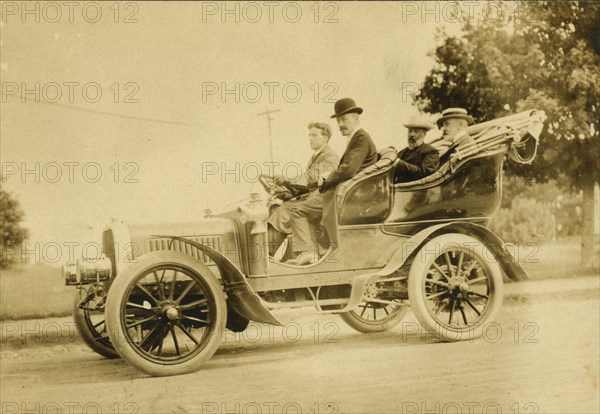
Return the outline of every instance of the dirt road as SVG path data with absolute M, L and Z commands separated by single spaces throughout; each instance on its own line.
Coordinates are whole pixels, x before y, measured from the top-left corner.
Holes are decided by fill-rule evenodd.
M 335 315 L 320 316 L 301 311 L 278 314 L 289 322 L 284 328 L 252 324 L 244 334 L 227 334 L 226 341 L 201 371 L 188 375 L 164 378 L 147 377 L 121 361 L 102 359 L 79 343 L 5 350 L 1 354 L 2 413 L 100 412 L 105 413 L 277 413 L 395 412 L 414 413 L 518 413 L 599 412 L 599 302 L 597 297 L 553 298 L 541 297 L 506 303 L 496 324 L 488 326 L 482 339 L 457 343 L 440 343 L 422 333 L 411 314 L 393 330 L 382 334 L 360 334 L 350 329 Z

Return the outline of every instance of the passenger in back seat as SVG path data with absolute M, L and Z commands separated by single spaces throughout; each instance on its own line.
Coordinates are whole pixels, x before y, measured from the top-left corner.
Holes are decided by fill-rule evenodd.
M 424 143 L 425 136 L 428 131 L 434 128 L 434 125 L 425 120 L 412 117 L 408 123 L 403 125 L 408 129 L 408 146 L 398 153 L 399 161 L 395 168 L 394 177 L 394 183 L 415 181 L 425 177 L 435 172 L 439 164 L 439 159 L 438 150 L 429 144 Z
M 443 165 L 458 148 L 474 142 L 473 138 L 466 132 L 467 126 L 474 123 L 474 119 L 469 115 L 465 109 L 461 108 L 448 108 L 443 111 L 441 118 L 437 120 L 437 125 L 443 132 L 443 136 L 438 140 L 431 143 L 433 147 L 438 150 L 440 157 L 440 165 Z

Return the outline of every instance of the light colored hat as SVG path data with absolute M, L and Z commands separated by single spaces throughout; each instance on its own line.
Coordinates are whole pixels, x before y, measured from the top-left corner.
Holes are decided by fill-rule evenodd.
M 474 124 L 474 118 L 468 115 L 467 110 L 462 108 L 448 108 L 442 111 L 442 117 L 435 121 L 440 129 L 445 120 L 450 119 L 463 119 L 467 121 L 468 125 Z
M 416 116 L 412 115 L 407 123 L 403 124 L 404 127 L 409 128 L 416 128 L 428 130 L 435 128 L 435 125 L 433 124 L 427 119 L 422 116 Z

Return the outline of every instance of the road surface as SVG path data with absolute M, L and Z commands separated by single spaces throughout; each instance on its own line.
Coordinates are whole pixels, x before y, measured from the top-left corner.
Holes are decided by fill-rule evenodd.
M 252 324 L 245 334 L 229 334 L 215 356 L 197 373 L 175 377 L 150 378 L 119 360 L 102 359 L 79 342 L 5 349 L 1 353 L 1 401 L 3 413 L 74 413 L 78 412 L 127 413 L 297 413 L 380 413 L 389 412 L 422 413 L 599 413 L 599 299 L 596 294 L 556 298 L 550 296 L 526 297 L 505 302 L 497 323 L 490 325 L 481 339 L 455 343 L 441 343 L 422 333 L 410 312 L 402 323 L 389 332 L 369 335 L 355 332 L 334 315 L 317 315 L 305 310 L 278 313 L 288 323 L 283 328 Z

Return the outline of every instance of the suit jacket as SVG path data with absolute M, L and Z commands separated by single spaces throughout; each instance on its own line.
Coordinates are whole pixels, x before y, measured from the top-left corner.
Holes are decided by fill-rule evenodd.
M 326 144 L 325 147 L 320 151 L 312 156 L 309 161 L 305 171 L 299 179 L 298 184 L 305 185 L 312 191 L 317 188 L 318 180 L 320 176 L 328 176 L 334 171 L 339 163 L 340 158 L 334 150 Z
M 353 177 L 359 170 L 367 167 L 377 161 L 377 151 L 375 145 L 367 132 L 360 128 L 354 135 L 349 142 L 337 168 L 333 171 L 331 175 L 324 180 L 323 185 L 319 188 L 322 193 L 334 187 L 339 183 Z
M 398 154 L 400 160 L 395 168 L 394 179 L 394 183 L 407 182 L 418 180 L 427 176 L 435 172 L 439 165 L 439 159 L 438 150 L 429 144 L 424 143 L 413 149 L 407 147 L 401 150 Z

